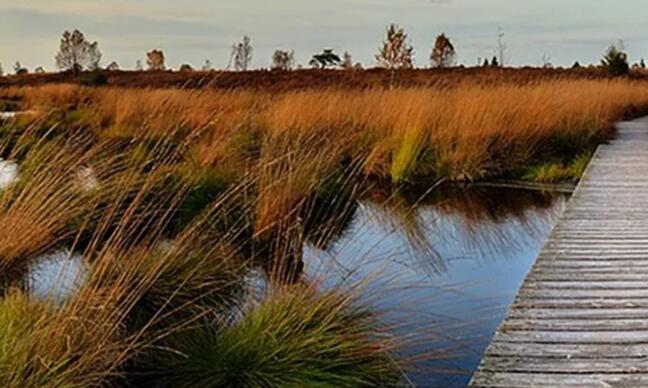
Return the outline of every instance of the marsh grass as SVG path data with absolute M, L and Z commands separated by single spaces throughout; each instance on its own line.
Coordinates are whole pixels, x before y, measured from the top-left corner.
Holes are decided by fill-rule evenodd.
M 648 89 L 643 82 L 627 80 L 548 80 L 519 85 L 501 84 L 458 83 L 452 88 L 434 89 L 424 87 L 362 90 L 332 89 L 282 92 L 271 94 L 260 91 L 217 91 L 153 90 L 106 88 L 86 88 L 68 85 L 2 89 L 0 95 L 22 98 L 23 108 L 46 112 L 59 109 L 79 111 L 71 122 L 88 127 L 100 137 L 131 139 L 166 139 L 175 145 L 192 138 L 191 149 L 186 151 L 185 158 L 198 166 L 219 168 L 235 176 L 247 171 L 269 174 L 268 181 L 276 182 L 276 175 L 291 169 L 299 169 L 304 181 L 293 180 L 289 186 L 298 192 L 300 183 L 307 187 L 319 174 L 315 170 L 325 171 L 347 159 L 363 160 L 366 174 L 379 176 L 397 182 L 429 178 L 446 178 L 458 180 L 476 180 L 497 178 L 514 169 L 549 161 L 557 156 L 577 156 L 609 136 L 611 125 L 628 111 L 637 114 L 647 111 Z M 263 224 L 274 215 L 261 208 L 259 224 Z M 286 193 L 275 193 L 286 198 L 287 207 L 293 202 Z
M 558 161 L 548 162 L 534 166 L 530 166 L 522 177 L 524 180 L 542 183 L 577 182 L 584 172 L 591 158 L 591 153 L 584 153 L 567 162 Z
M 153 377 L 154 385 L 162 387 L 219 387 L 223 386 L 242 387 L 294 386 L 325 387 L 362 387 L 393 386 L 398 383 L 401 375 L 400 366 L 390 357 L 390 342 L 377 338 L 379 325 L 376 316 L 367 309 L 357 305 L 353 296 L 332 292 L 320 293 L 312 288 L 298 285 L 276 290 L 261 303 L 229 325 L 215 324 L 176 334 L 168 338 L 164 349 L 153 353 L 147 361 L 144 373 L 148 382 Z
M 389 356 L 359 316 L 346 315 L 346 299 L 319 295 L 313 289 L 306 293 L 311 299 L 279 303 L 272 294 L 267 298 L 268 309 L 251 317 L 241 310 L 241 321 L 231 321 L 232 310 L 239 309 L 245 295 L 241 280 L 250 263 L 245 260 L 250 251 L 240 247 L 240 241 L 257 238 L 250 229 L 256 222 L 257 204 L 247 196 L 261 187 L 258 176 L 231 185 L 210 174 L 188 172 L 177 162 L 178 149 L 166 147 L 161 140 L 150 147 L 156 158 L 132 157 L 137 144 L 124 148 L 120 142 L 90 140 L 80 135 L 61 141 L 54 139 L 30 144 L 21 156 L 21 179 L 2 193 L 3 205 L 0 217 L 14 216 L 26 226 L 13 222 L 4 226 L 10 237 L 0 240 L 0 250 L 6 270 L 29 264 L 37 254 L 65 242 L 81 250 L 90 267 L 87 278 L 75 295 L 59 304 L 49 300 L 36 303 L 26 294 L 8 292 L 0 304 L 0 320 L 13 330 L 6 330 L 3 346 L 12 349 L 0 375 L 0 384 L 9 387 L 62 386 L 71 387 L 97 386 L 111 383 L 129 384 L 148 358 L 171 351 L 173 355 L 187 349 L 174 339 L 190 330 L 209 342 L 231 347 L 231 342 L 250 335 L 249 348 L 241 350 L 240 364 L 223 371 L 217 362 L 205 365 L 202 359 L 189 358 L 183 366 L 152 375 L 162 387 L 166 381 L 195 381 L 190 368 L 207 367 L 226 383 L 238 368 L 258 366 L 262 380 L 271 352 L 255 360 L 244 353 L 273 338 L 259 338 L 269 317 L 284 308 L 291 317 L 278 326 L 286 325 L 286 334 L 276 327 L 277 334 L 292 336 L 314 322 L 329 332 L 325 350 L 338 346 L 348 348 L 348 353 L 322 353 L 329 356 L 340 355 L 340 359 L 312 359 L 312 368 L 292 376 L 277 374 L 269 378 L 276 386 L 291 382 L 338 381 L 378 378 L 361 375 L 379 371 L 369 367 Z M 305 364 L 294 364 L 306 354 L 317 331 L 306 330 L 286 349 L 278 348 L 286 357 L 270 365 L 278 370 L 295 371 Z M 266 260 L 283 259 L 295 253 L 296 244 L 283 236 L 275 250 L 266 251 Z M 78 169 L 93 165 L 98 185 L 88 192 L 76 181 Z M 355 344 L 340 327 L 351 328 L 355 318 L 359 331 Z M 322 305 L 309 306 L 303 303 L 322 300 Z M 326 310 L 329 315 L 314 319 L 311 314 L 323 314 Z M 304 197 L 312 192 L 302 185 Z M 339 327 L 335 320 L 344 320 L 345 325 Z M 244 324 L 258 319 L 262 324 Z M 365 352 L 365 356 L 356 358 L 356 352 Z M 282 229 L 271 233 L 274 240 Z M 191 214 L 183 219 L 183 208 Z M 317 179 L 311 178 L 314 193 Z M 247 386 L 256 386 L 253 377 Z
M 373 178 L 399 183 L 428 178 L 475 180 L 501 176 L 508 171 L 546 162 L 573 160 L 568 166 L 548 167 L 528 179 L 556 179 L 578 174 L 586 164 L 586 157 L 573 158 L 606 136 L 611 123 L 629 110 L 640 111 L 648 104 L 648 87 L 628 81 L 553 81 L 521 86 L 460 84 L 448 89 L 407 88 L 354 90 L 333 89 L 278 93 L 90 88 L 68 85 L 0 89 L 0 98 L 9 99 L 36 113 L 2 125 L 2 156 L 19 164 L 19 179 L 0 193 L 0 270 L 3 276 L 19 275 L 39 254 L 63 245 L 80 252 L 91 268 L 77 293 L 58 305 L 51 300 L 36 302 L 23 292 L 5 290 L 0 305 L 0 324 L 7 328 L 0 336 L 0 349 L 10 349 L 0 366 L 0 385 L 9 387 L 125 385 L 136 376 L 153 381 L 159 386 L 393 386 L 400 377 L 402 361 L 391 357 L 397 344 L 370 309 L 359 304 L 353 290 L 320 291 L 311 279 L 303 279 L 303 244 L 327 247 L 348 223 L 366 179 Z M 246 309 L 245 273 L 258 264 L 265 268 L 272 289 L 258 305 Z M 394 201 L 413 243 L 423 239 L 410 208 Z M 96 181 L 89 189 L 79 181 L 80 172 L 90 168 Z

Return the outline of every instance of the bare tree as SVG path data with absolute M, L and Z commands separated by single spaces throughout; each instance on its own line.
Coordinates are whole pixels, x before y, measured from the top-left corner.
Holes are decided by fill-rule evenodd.
M 142 61 L 138 59 L 135 64 L 135 70 L 138 71 L 143 71 L 143 68 Z
M 251 63 L 253 55 L 253 48 L 251 45 L 251 41 L 250 37 L 246 35 L 241 42 L 233 44 L 232 49 L 232 57 L 234 60 L 234 66 L 237 71 L 247 71 Z
M 395 24 L 392 24 L 387 27 L 386 38 L 379 50 L 378 54 L 376 56 L 379 66 L 392 70 L 407 68 L 412 68 L 413 64 L 414 48 L 410 43 L 407 35 L 402 28 Z
M 45 69 L 41 66 L 39 66 L 34 69 L 34 73 L 39 74 L 43 74 L 45 73 Z
M 348 70 L 354 69 L 354 65 L 352 55 L 347 51 L 345 51 L 342 57 L 342 60 L 340 65 L 343 69 Z
M 294 66 L 295 62 L 294 57 L 294 51 L 276 50 L 273 55 L 272 60 L 272 70 L 292 70 Z
M 3 77 L 4 75 L 4 70 L 1 63 L 0 64 L 0 77 Z
M 456 62 L 456 52 L 454 47 L 449 38 L 443 33 L 437 36 L 435 43 L 430 56 L 431 63 L 433 67 L 442 68 L 446 68 L 455 66 Z
M 541 62 L 542 68 L 549 69 L 549 68 L 553 68 L 553 65 L 551 56 L 544 52 L 541 58 Z
M 99 64 L 102 54 L 98 48 L 98 44 L 96 41 L 92 43 L 86 40 L 84 34 L 78 30 L 74 30 L 73 32 L 65 31 L 61 38 L 59 50 L 56 56 L 56 64 L 59 69 L 65 71 L 72 71 L 76 76 L 85 69 L 95 70 L 99 68 Z
M 506 52 L 507 46 L 504 40 L 505 35 L 502 28 L 500 27 L 499 26 L 498 39 L 498 43 L 497 52 L 498 62 L 499 66 L 504 66 L 506 61 Z
M 146 54 L 147 58 L 146 63 L 147 61 L 148 71 L 161 71 L 165 70 L 165 57 L 163 51 L 158 49 L 155 49 L 150 51 Z

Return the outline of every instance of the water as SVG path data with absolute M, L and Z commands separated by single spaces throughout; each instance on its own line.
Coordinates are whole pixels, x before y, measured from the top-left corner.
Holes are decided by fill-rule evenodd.
M 404 201 L 383 198 L 365 200 L 360 203 L 349 227 L 331 247 L 325 250 L 309 246 L 305 253 L 307 273 L 322 280 L 325 285 L 349 284 L 368 278 L 361 295 L 374 307 L 385 312 L 384 322 L 397 325 L 396 331 L 406 340 L 402 352 L 405 356 L 425 353 L 431 355 L 431 359 L 411 363 L 416 369 L 408 375 L 414 384 L 423 387 L 461 387 L 467 384 L 494 332 L 504 316 L 525 276 L 564 207 L 566 200 L 564 195 L 541 194 L 528 191 L 507 189 L 467 189 L 452 193 L 443 193 L 425 201 L 415 211 Z
M 56 303 L 62 303 L 76 292 L 83 283 L 87 275 L 88 268 L 81 254 L 72 252 L 65 249 L 59 249 L 43 255 L 36 258 L 30 267 L 26 279 L 27 288 L 32 296 L 38 299 L 52 301 Z
M 333 238 L 322 244 L 306 244 L 303 255 L 307 277 L 318 279 L 324 287 L 362 283 L 361 298 L 383 314 L 384 322 L 391 325 L 404 341 L 401 352 L 406 358 L 426 354 L 429 358 L 410 362 L 414 369 L 407 376 L 419 387 L 461 387 L 467 384 L 493 334 L 507 310 L 547 236 L 563 210 L 567 199 L 565 195 L 511 189 L 455 188 L 450 187 L 436 191 L 418 203 L 419 195 L 397 196 L 375 192 L 359 201 L 353 209 L 345 227 Z M 30 268 L 27 278 L 28 290 L 36 297 L 62 301 L 74 293 L 87 274 L 87 266 L 81 256 L 65 250 L 58 250 L 38 258 Z
M 0 157 L 0 190 L 6 189 L 11 185 L 16 182 L 18 178 L 19 170 L 18 165 L 14 162 L 9 160 L 5 160 Z

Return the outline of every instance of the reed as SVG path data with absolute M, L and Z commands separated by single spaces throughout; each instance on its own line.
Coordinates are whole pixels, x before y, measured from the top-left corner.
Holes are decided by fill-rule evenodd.
M 319 290 L 315 281 L 301 277 L 303 241 L 324 247 L 346 221 L 365 179 L 376 177 L 397 183 L 429 178 L 464 180 L 489 179 L 547 164 L 526 178 L 538 180 L 571 179 L 582 172 L 592 147 L 608 135 L 612 123 L 628 113 L 643 112 L 648 106 L 648 86 L 627 80 L 556 80 L 523 84 L 459 84 L 439 90 L 425 87 L 353 90 L 338 88 L 281 92 L 103 88 L 58 85 L 0 89 L 0 99 L 11 99 L 34 113 L 0 125 L 2 157 L 20 164 L 20 178 L 0 192 L 0 275 L 18 278 L 38 254 L 64 245 L 81 252 L 89 268 L 80 290 L 58 305 L 54 300 L 36 301 L 24 291 L 15 291 L 21 280 L 11 281 L 0 304 L 0 385 L 14 387 L 51 385 L 77 387 L 126 384 L 140 378 L 154 380 L 161 386 L 365 386 L 397 384 L 403 366 L 392 354 L 398 343 L 383 330 L 375 313 L 359 303 L 350 290 Z M 258 304 L 249 307 L 245 276 L 251 267 L 265 268 L 270 290 Z M 398 203 L 414 244 L 422 239 L 409 210 Z
M 225 92 L 210 90 L 189 91 L 172 89 L 152 90 L 107 88 L 93 89 L 65 85 L 1 90 L 0 96 L 22 96 L 24 108 L 47 112 L 58 107 L 74 106 L 82 112 L 80 124 L 89 126 L 100 136 L 131 138 L 169 138 L 170 131 L 176 133 L 175 138 L 194 139 L 188 157 L 200 166 L 221 166 L 241 172 L 277 159 L 275 154 L 292 155 L 292 168 L 317 159 L 324 170 L 349 158 L 362 158 L 366 174 L 377 175 L 397 182 L 429 177 L 471 180 L 493 179 L 518 168 L 541 164 L 557 157 L 568 159 L 587 152 L 608 135 L 612 123 L 627 114 L 645 112 L 648 102 L 648 87 L 642 82 L 627 80 L 552 80 L 519 85 L 505 84 L 487 85 L 464 83 L 443 90 L 420 87 L 410 88 L 353 90 L 331 89 L 283 92 L 274 94 L 241 90 Z M 304 177 L 313 176 L 304 165 Z

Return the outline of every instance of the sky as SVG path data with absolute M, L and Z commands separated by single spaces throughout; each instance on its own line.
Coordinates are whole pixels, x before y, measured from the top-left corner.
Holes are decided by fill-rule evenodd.
M 428 66 L 430 49 L 437 34 L 445 32 L 455 44 L 460 64 L 475 65 L 479 59 L 495 55 L 499 28 L 503 30 L 507 51 L 507 63 L 514 65 L 540 65 L 546 57 L 555 65 L 570 65 L 577 60 L 583 63 L 597 63 L 603 51 L 611 44 L 623 41 L 632 61 L 648 56 L 648 0 L 281 0 L 0 0 L 0 63 L 9 71 L 17 60 L 30 69 L 39 66 L 52 70 L 61 32 L 78 28 L 92 41 L 98 41 L 103 55 L 102 65 L 115 61 L 123 68 L 133 68 L 137 59 L 144 61 L 146 51 L 155 48 L 163 49 L 168 65 L 175 68 L 184 63 L 200 68 L 207 58 L 218 68 L 227 67 L 232 44 L 248 34 L 254 47 L 253 67 L 270 67 L 272 53 L 277 49 L 295 50 L 298 63 L 306 64 L 313 53 L 329 47 L 341 54 L 346 50 L 367 67 L 375 65 L 374 57 L 388 24 L 397 23 L 408 33 L 416 50 L 417 66 Z

